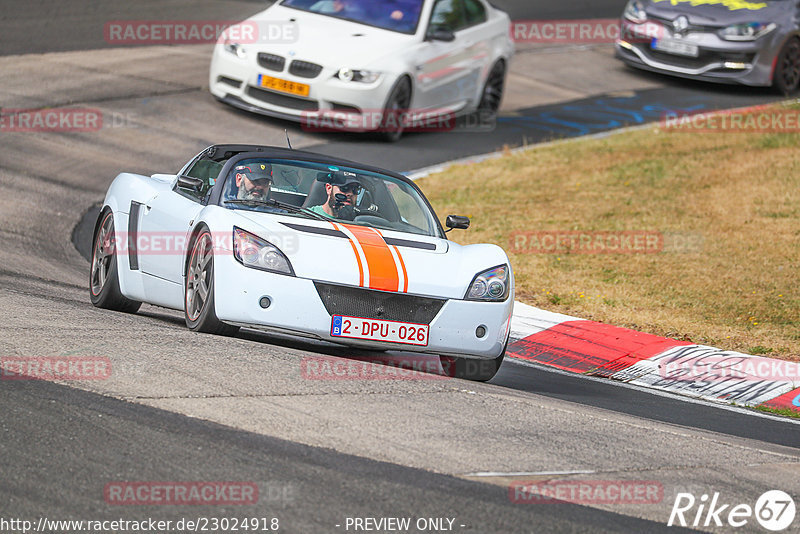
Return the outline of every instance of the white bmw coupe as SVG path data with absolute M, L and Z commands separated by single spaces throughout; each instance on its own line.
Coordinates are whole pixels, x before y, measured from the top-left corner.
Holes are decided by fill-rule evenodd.
M 409 121 L 440 116 L 458 116 L 478 112 L 493 118 L 500 106 L 509 60 L 514 51 L 508 15 L 483 0 L 281 0 L 225 34 L 215 47 L 210 68 L 210 91 L 218 100 L 245 110 L 304 123 L 310 126 L 339 127 L 353 131 L 376 131 L 390 141 L 398 140 Z
M 514 277 L 507 255 L 499 246 L 488 244 L 460 245 L 448 240 L 438 218 L 418 187 L 402 174 L 303 151 L 250 145 L 214 145 L 199 153 L 176 174 L 141 175 L 122 173 L 111 184 L 95 226 L 89 284 L 91 302 L 97 307 L 135 313 L 142 302 L 184 311 L 186 325 L 194 331 L 231 335 L 242 327 L 309 337 L 336 343 L 378 350 L 398 350 L 438 355 L 455 376 L 477 380 L 492 379 L 503 360 L 509 336 L 514 297 Z M 446 226 L 467 229 L 470 219 L 449 215 Z

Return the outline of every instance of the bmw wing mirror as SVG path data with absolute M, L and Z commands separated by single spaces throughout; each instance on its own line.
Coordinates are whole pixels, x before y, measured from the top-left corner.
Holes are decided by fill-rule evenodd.
M 431 41 L 436 41 L 451 42 L 455 40 L 456 36 L 452 31 L 446 29 L 440 28 L 430 29 L 425 39 Z
M 181 175 L 179 175 L 177 182 L 178 187 L 198 191 L 202 188 L 203 184 L 202 180 L 197 178 Z
M 470 218 L 465 216 L 452 215 L 448 215 L 446 219 L 446 225 L 449 230 L 448 231 L 455 229 L 468 229 L 470 225 Z

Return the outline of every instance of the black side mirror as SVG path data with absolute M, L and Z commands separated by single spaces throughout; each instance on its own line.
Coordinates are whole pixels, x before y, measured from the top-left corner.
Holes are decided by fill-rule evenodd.
M 446 219 L 446 225 L 449 229 L 448 231 L 455 229 L 468 229 L 470 225 L 470 221 L 469 217 L 464 216 L 452 215 L 448 215 Z
M 428 31 L 426 36 L 426 40 L 431 41 L 437 41 L 450 42 L 454 41 L 456 37 L 453 31 L 441 28 L 434 28 Z
M 201 179 L 182 175 L 178 176 L 177 183 L 178 187 L 199 191 L 203 188 L 203 182 Z

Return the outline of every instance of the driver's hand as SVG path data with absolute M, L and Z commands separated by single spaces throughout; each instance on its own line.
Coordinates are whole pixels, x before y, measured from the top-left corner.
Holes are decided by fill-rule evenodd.
M 338 218 L 351 221 L 355 219 L 356 215 L 358 214 L 356 209 L 350 205 L 344 205 L 338 209 L 337 216 Z

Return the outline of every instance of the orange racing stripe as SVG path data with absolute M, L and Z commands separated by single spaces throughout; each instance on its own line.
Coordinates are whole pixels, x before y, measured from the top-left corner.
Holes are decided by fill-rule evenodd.
M 342 225 L 354 235 L 359 242 L 366 259 L 369 276 L 369 286 L 371 289 L 398 292 L 400 282 L 396 263 L 389 247 L 378 232 L 370 228 L 351 225 Z
M 350 244 L 354 253 L 358 265 L 359 273 L 359 286 L 364 287 L 364 269 L 356 245 L 352 240 L 348 238 Z M 333 226 L 337 231 L 341 231 L 341 228 L 337 224 L 332 222 Z
M 393 245 L 391 247 L 394 251 L 399 261 L 402 272 L 404 282 L 403 285 L 403 292 L 406 293 L 408 292 L 408 276 L 405 264 L 401 254 L 397 246 Z

